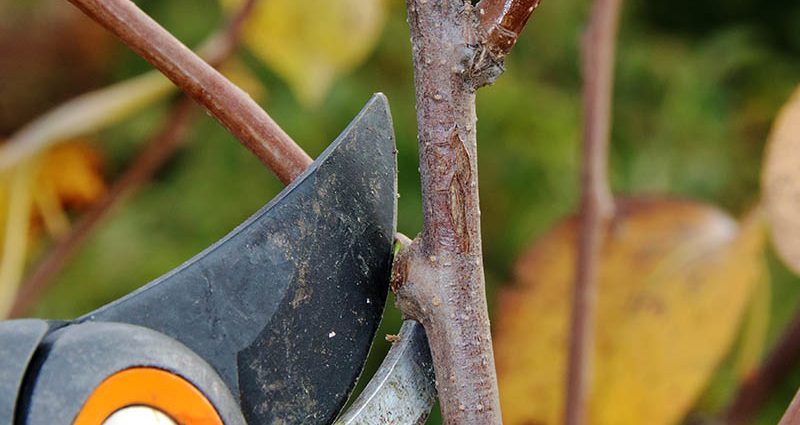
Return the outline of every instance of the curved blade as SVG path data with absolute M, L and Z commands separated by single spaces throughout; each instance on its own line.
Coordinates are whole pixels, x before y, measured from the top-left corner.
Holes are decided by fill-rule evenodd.
M 342 407 L 362 369 L 382 314 L 387 292 L 396 212 L 396 164 L 393 128 L 386 98 L 379 94 L 374 96 L 349 126 L 306 171 L 272 201 L 226 237 L 175 270 L 135 292 L 88 315 L 80 320 L 125 322 L 154 329 L 181 341 L 211 364 L 239 400 L 248 423 L 329 423 Z
M 436 397 L 433 365 L 425 332 L 422 325 L 414 321 L 404 321 L 398 336 L 399 340 L 392 347 L 378 370 L 353 405 L 336 421 L 336 425 L 370 425 L 379 424 L 412 425 L 425 423 Z

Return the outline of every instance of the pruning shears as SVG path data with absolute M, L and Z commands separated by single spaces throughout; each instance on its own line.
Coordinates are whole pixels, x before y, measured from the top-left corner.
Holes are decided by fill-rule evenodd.
M 425 334 L 419 323 L 404 322 L 397 342 L 372 380 L 346 413 L 339 415 L 359 378 L 381 319 L 387 294 L 396 219 L 396 167 L 394 135 L 388 104 L 383 95 L 375 95 L 347 128 L 298 179 L 228 235 L 176 269 L 124 297 L 70 322 L 27 319 L 0 322 L 0 425 L 95 425 L 167 423 L 192 425 L 285 424 L 325 424 L 333 422 L 350 424 L 421 423 L 427 416 L 434 399 L 433 372 Z

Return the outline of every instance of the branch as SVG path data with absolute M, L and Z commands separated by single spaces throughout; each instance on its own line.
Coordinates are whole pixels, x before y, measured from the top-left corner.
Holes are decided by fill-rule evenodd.
M 10 312 L 11 317 L 19 317 L 35 303 L 51 282 L 98 226 L 116 207 L 130 197 L 162 167 L 183 145 L 191 120 L 193 103 L 190 98 L 183 96 L 170 112 L 163 129 L 157 133 L 118 179 L 103 198 L 81 217 L 77 225 L 66 235 L 58 240 L 56 244 L 23 283 Z M 243 23 L 252 11 L 257 0 L 247 0 L 236 12 L 223 30 L 211 39 L 204 49 L 207 59 L 212 66 L 219 66 L 234 53 L 239 42 Z
M 800 310 L 798 310 L 778 342 L 773 348 L 768 356 L 753 375 L 747 378 L 737 391 L 725 414 L 725 424 L 730 425 L 743 425 L 751 422 L 756 414 L 767 400 L 769 395 L 775 388 L 800 361 Z
M 583 160 L 581 170 L 580 236 L 578 240 L 576 268 L 570 319 L 571 325 L 564 418 L 567 425 L 582 425 L 587 423 L 587 401 L 591 385 L 591 357 L 593 352 L 595 303 L 600 250 L 605 222 L 613 213 L 613 200 L 609 186 L 607 171 L 612 100 L 615 45 L 621 0 L 595 0 L 590 22 L 583 40 L 584 122 Z
M 529 18 L 539 5 L 541 0 L 481 0 L 476 7 L 479 12 L 480 24 L 485 34 L 484 43 L 492 54 L 499 59 L 507 55 L 516 43 L 520 33 L 524 28 Z
M 312 162 L 310 157 L 292 141 L 290 137 L 246 94 L 187 48 L 143 12 L 131 0 L 69 0 L 75 5 L 118 37 L 133 50 L 158 69 L 198 103 L 202 105 L 285 184 L 290 182 Z
M 800 425 L 800 390 L 794 397 L 778 425 Z
M 422 322 L 428 336 L 437 377 L 436 381 L 442 413 L 446 424 L 497 424 L 502 423 L 484 283 L 478 191 L 475 92 L 477 88 L 491 83 L 502 71 L 502 57 L 486 57 L 494 46 L 480 22 L 480 9 L 474 9 L 469 1 L 449 1 L 407 0 L 408 20 L 410 27 L 416 91 L 420 168 L 423 197 L 424 231 L 406 248 L 401 250 L 395 259 L 392 285 L 397 305 L 406 317 Z M 497 13 L 498 22 L 513 22 L 518 14 Z M 526 2 L 503 2 L 507 5 Z

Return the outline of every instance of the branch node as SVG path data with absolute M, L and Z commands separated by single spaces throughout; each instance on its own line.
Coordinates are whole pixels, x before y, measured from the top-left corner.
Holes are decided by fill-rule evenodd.
M 493 52 L 490 45 L 482 42 L 469 48 L 473 51 L 464 67 L 470 71 L 465 75 L 465 79 L 469 84 L 473 90 L 486 86 L 492 85 L 500 76 L 505 71 L 504 56 L 500 56 Z

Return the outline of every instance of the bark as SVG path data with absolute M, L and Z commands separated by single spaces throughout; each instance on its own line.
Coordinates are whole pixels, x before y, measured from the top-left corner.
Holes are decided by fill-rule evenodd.
M 503 60 L 537 3 L 533 1 L 484 1 L 474 8 L 470 3 L 460 0 L 441 1 L 407 0 L 407 6 L 414 62 L 420 163 L 423 197 L 424 231 L 396 259 L 392 287 L 396 295 L 397 304 L 405 316 L 421 322 L 426 330 L 434 362 L 442 414 L 447 424 L 495 424 L 502 423 L 487 307 L 482 259 L 478 184 L 475 98 L 475 89 L 492 83 L 503 72 Z

